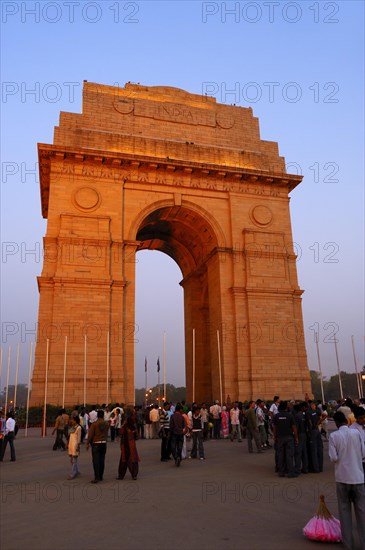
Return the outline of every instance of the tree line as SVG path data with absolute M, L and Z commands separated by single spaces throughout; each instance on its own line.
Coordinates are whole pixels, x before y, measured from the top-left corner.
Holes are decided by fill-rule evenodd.
M 340 392 L 339 375 L 335 374 L 328 379 L 324 376 L 323 380 L 323 390 L 325 401 L 326 402 L 340 399 Z M 354 373 L 348 373 L 340 370 L 342 388 L 344 397 L 358 398 L 358 394 L 357 375 Z M 321 382 L 319 372 L 311 370 L 310 372 L 311 378 L 312 391 L 316 400 L 322 401 Z M 360 381 L 363 385 L 362 389 L 364 394 L 364 383 Z

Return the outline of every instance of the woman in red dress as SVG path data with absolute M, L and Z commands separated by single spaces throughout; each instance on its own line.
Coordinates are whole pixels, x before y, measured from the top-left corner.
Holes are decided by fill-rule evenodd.
M 130 471 L 133 481 L 137 479 L 139 467 L 138 462 L 140 461 L 137 450 L 136 443 L 136 439 L 138 439 L 138 433 L 134 416 L 132 411 L 126 411 L 125 420 L 120 430 L 120 441 L 121 455 L 120 459 L 117 479 L 120 480 L 124 479 L 127 469 Z

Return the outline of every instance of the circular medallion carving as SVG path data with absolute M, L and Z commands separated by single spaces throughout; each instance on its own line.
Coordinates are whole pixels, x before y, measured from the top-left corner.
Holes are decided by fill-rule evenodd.
M 221 128 L 226 129 L 232 128 L 234 124 L 234 120 L 233 116 L 230 115 L 223 112 L 218 112 L 216 115 L 216 122 Z
M 95 210 L 100 206 L 101 200 L 100 194 L 93 188 L 89 187 L 81 187 L 76 190 L 73 195 L 73 202 L 76 207 L 80 210 L 85 211 L 91 211 Z
M 262 205 L 258 205 L 253 208 L 251 212 L 251 218 L 254 223 L 261 226 L 266 226 L 270 224 L 272 220 L 273 216 L 272 211 L 267 207 Z
M 124 114 L 129 114 L 133 112 L 134 108 L 134 103 L 133 99 L 128 98 L 124 97 L 126 98 L 117 99 L 114 103 L 114 107 L 119 113 Z

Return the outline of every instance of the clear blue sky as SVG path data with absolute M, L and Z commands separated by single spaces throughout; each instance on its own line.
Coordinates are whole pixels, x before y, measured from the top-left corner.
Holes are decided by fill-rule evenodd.
M 354 334 L 359 368 L 364 364 L 364 107 L 364 6 L 363 2 L 273 2 L 211 2 L 189 1 L 87 2 L 80 0 L 75 4 L 64 2 L 2 2 L 1 125 L 2 137 L 1 228 L 2 248 L 1 285 L 2 345 L 4 351 L 2 387 L 8 346 L 13 348 L 10 380 L 14 381 L 16 344 L 23 338 L 19 380 L 26 382 L 29 344 L 37 319 L 38 293 L 36 281 L 42 266 L 41 248 L 47 222 L 41 218 L 38 175 L 34 171 L 37 160 L 37 142 L 52 143 L 60 111 L 81 112 L 82 79 L 105 84 L 123 86 L 128 81 L 151 85 L 177 86 L 193 93 L 208 91 L 220 102 L 252 107 L 259 120 L 262 139 L 276 141 L 287 163 L 289 172 L 304 174 L 304 181 L 291 195 L 291 210 L 294 240 L 297 245 L 299 283 L 304 290 L 303 311 L 309 368 L 318 369 L 312 329 L 319 330 L 322 365 L 325 376 L 337 372 L 332 331 L 336 331 L 341 369 L 354 372 L 351 338 Z M 156 359 L 163 356 L 163 331 L 167 331 L 168 380 L 176 385 L 184 384 L 183 301 L 179 267 L 161 253 L 144 252 L 138 254 L 137 274 L 138 286 L 137 304 L 136 387 L 144 386 L 144 356 L 148 357 L 151 384 L 157 382 Z M 12 326 L 15 335 L 7 335 Z

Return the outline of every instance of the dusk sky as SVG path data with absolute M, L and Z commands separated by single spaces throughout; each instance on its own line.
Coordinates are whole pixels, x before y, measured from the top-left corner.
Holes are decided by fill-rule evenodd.
M 46 230 L 46 222 L 41 215 L 36 143 L 52 143 L 54 127 L 58 125 L 60 111 L 82 113 L 82 80 L 121 87 L 129 81 L 146 85 L 174 86 L 192 93 L 213 95 L 219 102 L 252 108 L 260 123 L 261 139 L 278 142 L 280 154 L 285 157 L 288 173 L 304 175 L 303 181 L 291 194 L 291 215 L 299 282 L 303 291 L 303 313 L 309 369 L 318 370 L 314 333 L 318 331 L 323 373 L 329 377 L 337 372 L 334 342 L 337 338 L 340 368 L 349 372 L 355 371 L 351 339 L 353 334 L 358 368 L 364 365 L 364 5 L 361 1 L 329 2 L 280 2 L 121 1 L 79 2 L 2 2 L 1 84 L 1 132 L 2 178 L 1 183 L 1 311 L 3 356 L 1 382 L 4 388 L 9 344 L 11 348 L 11 368 L 10 383 L 14 383 L 16 345 L 21 342 L 19 382 L 27 382 L 29 346 L 35 335 L 39 297 L 36 278 L 42 270 L 42 240 Z M 166 330 L 167 356 L 167 381 L 176 385 L 185 385 L 183 298 L 180 268 L 163 253 L 143 251 L 137 254 L 136 387 L 144 387 L 144 357 L 148 358 L 149 386 L 157 383 L 156 360 L 163 357 L 163 334 Z

